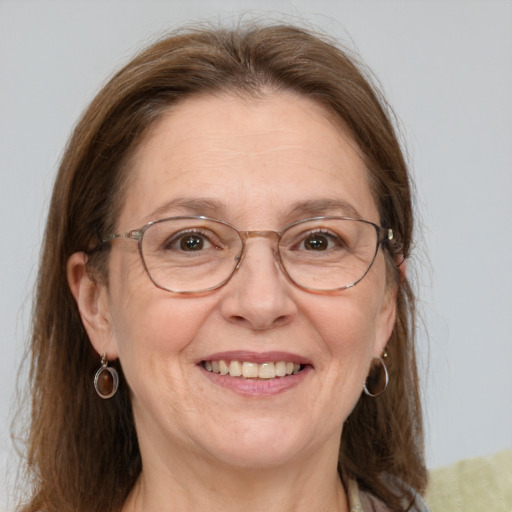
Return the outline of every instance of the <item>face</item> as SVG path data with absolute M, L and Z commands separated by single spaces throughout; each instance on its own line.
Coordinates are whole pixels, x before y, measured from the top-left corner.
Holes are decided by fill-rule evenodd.
M 313 293 L 297 288 L 282 273 L 273 254 L 273 241 L 262 238 L 249 239 L 243 264 L 224 287 L 204 294 L 176 295 L 155 287 L 143 268 L 135 241 L 124 239 L 113 242 L 109 264 L 109 283 L 94 294 L 94 313 L 84 320 L 95 349 L 113 359 L 119 357 L 130 391 L 143 460 L 170 458 L 195 458 L 233 466 L 261 468 L 336 456 L 343 424 L 360 396 L 371 359 L 381 354 L 394 326 L 394 291 L 386 284 L 385 261 L 381 251 L 367 276 L 353 288 L 333 293 Z M 117 228 L 123 233 L 160 218 L 184 215 L 202 215 L 226 221 L 242 230 L 279 230 L 297 220 L 320 215 L 355 215 L 379 224 L 377 208 L 370 191 L 365 165 L 353 140 L 315 102 L 290 94 L 280 93 L 256 100 L 229 96 L 207 96 L 184 101 L 153 126 L 132 161 L 125 199 Z M 259 364 L 285 362 L 301 364 L 303 369 L 296 375 L 259 380 L 220 375 L 206 370 L 203 363 L 222 360 Z

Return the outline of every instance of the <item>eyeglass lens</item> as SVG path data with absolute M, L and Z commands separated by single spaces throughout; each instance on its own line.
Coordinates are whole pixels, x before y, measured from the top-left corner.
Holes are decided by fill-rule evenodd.
M 223 284 L 234 272 L 242 254 L 243 242 L 237 230 L 224 222 L 207 219 L 175 218 L 156 222 L 145 227 L 141 242 L 141 251 L 143 260 L 150 277 L 157 286 L 173 292 L 195 292 L 213 289 Z M 324 291 L 346 288 L 358 282 L 366 273 L 372 264 L 378 248 L 378 234 L 375 225 L 363 221 L 338 218 L 325 218 L 299 222 L 287 228 L 281 235 L 278 247 L 282 266 L 293 282 L 306 289 Z

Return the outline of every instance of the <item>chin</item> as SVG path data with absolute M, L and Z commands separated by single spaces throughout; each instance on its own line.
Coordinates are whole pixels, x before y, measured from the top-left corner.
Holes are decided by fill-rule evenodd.
M 284 466 L 305 457 L 309 451 L 313 450 L 312 432 L 306 432 L 302 429 L 292 429 L 288 423 L 267 421 L 261 422 L 256 421 L 244 428 L 240 426 L 236 429 L 224 432 L 223 437 L 210 452 L 217 459 L 231 466 L 242 469 L 250 469 L 255 470 L 276 468 Z
M 255 470 L 253 471 L 263 470 L 276 469 L 287 465 L 299 459 L 300 459 L 301 450 L 297 448 L 288 450 L 284 450 L 274 445 L 268 445 L 265 447 L 259 446 L 259 448 L 253 447 L 242 447 L 236 451 L 228 450 L 218 453 L 217 461 L 218 460 L 232 467 L 243 470 Z

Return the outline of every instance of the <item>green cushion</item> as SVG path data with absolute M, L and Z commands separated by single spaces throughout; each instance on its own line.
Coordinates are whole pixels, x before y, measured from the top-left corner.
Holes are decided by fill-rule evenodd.
M 512 512 L 512 450 L 506 450 L 492 456 L 463 460 L 450 466 L 430 470 L 430 482 L 427 491 L 426 500 L 431 512 Z

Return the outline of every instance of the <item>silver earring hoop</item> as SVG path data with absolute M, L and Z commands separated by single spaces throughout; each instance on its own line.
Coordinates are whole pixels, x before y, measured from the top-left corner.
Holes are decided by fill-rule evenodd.
M 105 354 L 101 357 L 101 366 L 96 372 L 94 378 L 94 387 L 98 395 L 103 399 L 108 399 L 114 396 L 118 390 L 119 382 L 119 377 L 116 369 L 108 366 L 108 360 Z
M 389 376 L 387 368 L 383 358 L 379 357 L 373 359 L 371 367 L 363 388 L 365 394 L 370 397 L 375 398 L 383 394 L 387 389 L 389 382 Z

